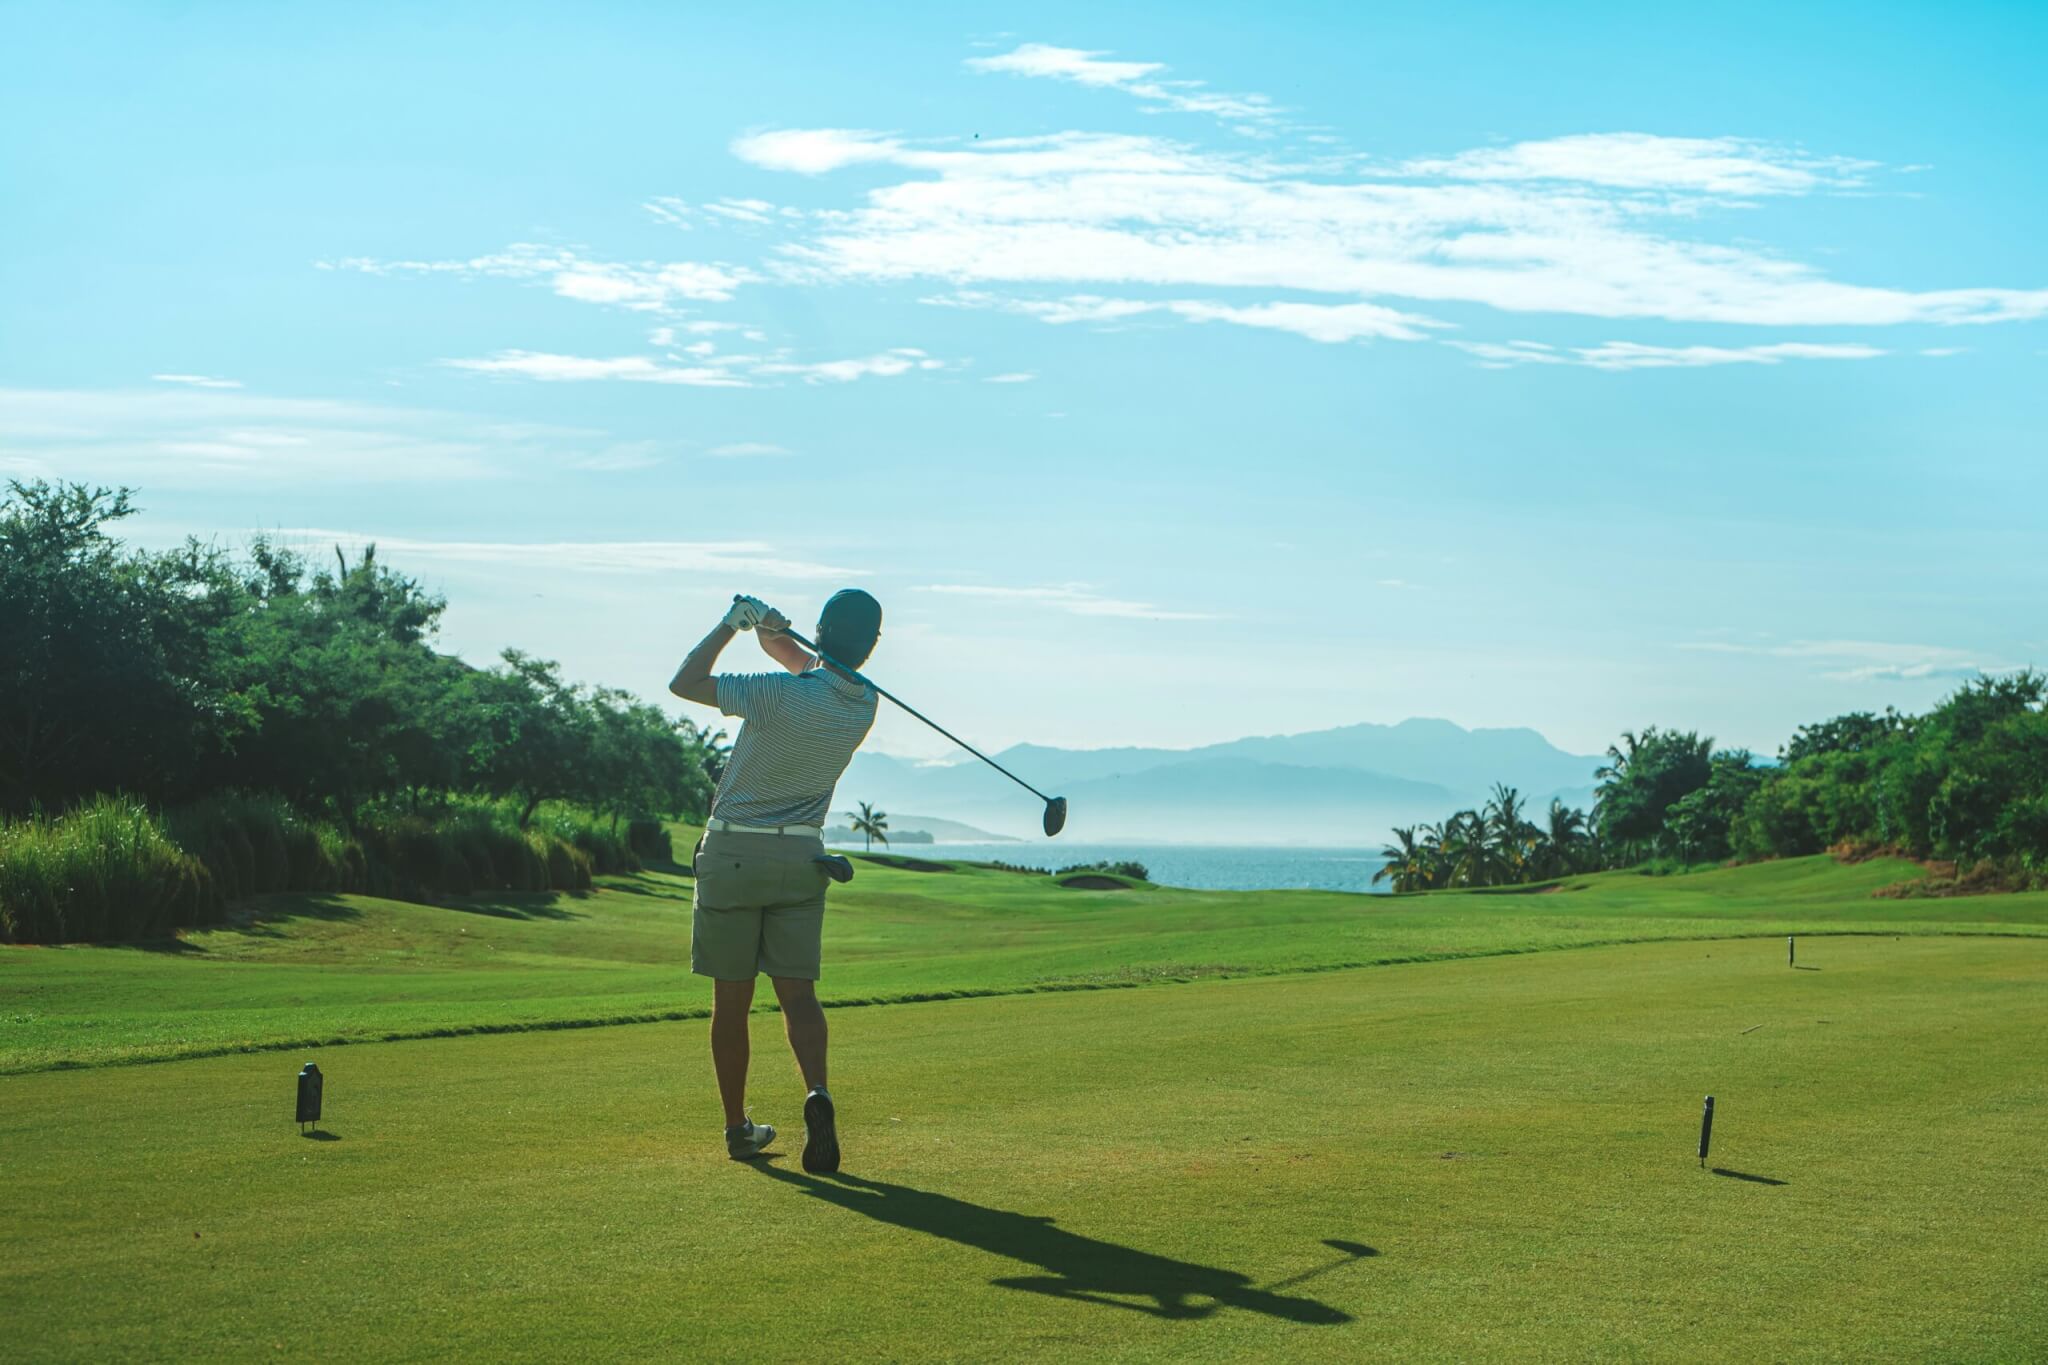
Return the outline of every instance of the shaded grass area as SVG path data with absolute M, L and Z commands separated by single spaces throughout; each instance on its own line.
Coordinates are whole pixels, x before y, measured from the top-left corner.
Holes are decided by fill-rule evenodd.
M 1143 985 L 1206 977 L 1334 971 L 1350 967 L 1640 941 L 1796 933 L 2033 934 L 2048 932 L 2048 894 L 1909 901 L 1876 899 L 1869 893 L 1918 869 L 1880 859 L 1845 867 L 1816 857 L 1669 878 L 1611 874 L 1571 880 L 1546 895 L 1441 894 L 1395 898 L 1316 892 L 1081 891 L 962 863 L 941 874 L 866 865 L 852 885 L 834 889 L 827 921 L 825 999 L 839 1006 Z M 0 948 L 0 1073 L 342 1042 L 699 1017 L 709 1006 L 709 989 L 687 971 L 690 879 L 673 872 L 602 878 L 585 896 L 501 892 L 430 906 L 338 894 L 263 897 L 247 905 L 242 923 L 140 947 Z
M 769 1024 L 757 1021 L 754 1113 L 785 1128 L 781 1160 L 752 1168 L 725 1160 L 701 1023 L 357 1047 L 328 1058 L 326 1142 L 297 1138 L 289 1109 L 294 1058 L 235 1057 L 0 1079 L 0 1154 L 13 1196 L 0 1228 L 0 1304 L 12 1305 L 8 1353 L 31 1358 L 248 1357 L 309 1349 L 340 1358 L 1012 1358 L 2029 1359 L 2048 1351 L 2043 1125 L 2048 1119 L 2048 944 L 2032 940 L 1839 937 L 1812 946 L 1814 973 L 1793 973 L 1762 943 L 1670 943 L 1126 991 L 995 999 L 867 1011 L 836 1021 L 834 1074 L 848 1164 L 842 1179 L 805 1176 L 794 1162 L 801 1092 Z M 1718 1097 L 1712 1171 L 1693 1160 L 1701 1094 Z

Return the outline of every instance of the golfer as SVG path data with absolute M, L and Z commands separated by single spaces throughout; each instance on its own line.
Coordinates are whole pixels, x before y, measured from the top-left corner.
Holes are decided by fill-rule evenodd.
M 875 690 L 846 671 L 864 665 L 879 636 L 882 609 L 872 595 L 850 588 L 832 596 L 818 618 L 814 638 L 827 663 L 784 635 L 790 621 L 755 597 L 737 597 L 725 618 L 689 654 L 669 686 L 674 694 L 742 719 L 695 856 L 692 969 L 715 980 L 710 1049 L 724 1110 L 728 1154 L 735 1160 L 753 1159 L 774 1140 L 775 1129 L 752 1121 L 744 1104 L 750 1049 L 748 1018 L 758 973 L 768 973 L 781 1006 L 787 1037 L 806 1088 L 803 1166 L 808 1172 L 836 1172 L 840 1161 L 833 1102 L 827 1088 L 827 1024 L 814 987 L 820 971 L 827 871 L 821 832 L 837 782 L 874 722 L 878 701 Z M 754 628 L 763 649 L 785 672 L 713 675 L 711 669 L 736 631 Z

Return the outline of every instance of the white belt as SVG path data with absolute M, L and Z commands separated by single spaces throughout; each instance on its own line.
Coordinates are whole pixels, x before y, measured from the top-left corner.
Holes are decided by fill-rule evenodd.
M 817 837 L 821 835 L 822 826 L 814 824 L 789 824 L 774 826 L 761 826 L 745 824 L 717 818 L 706 821 L 706 829 L 710 831 L 757 834 Z

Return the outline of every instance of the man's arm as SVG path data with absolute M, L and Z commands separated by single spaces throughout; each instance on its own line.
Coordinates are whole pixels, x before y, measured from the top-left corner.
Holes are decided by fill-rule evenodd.
M 792 674 L 802 674 L 816 665 L 816 657 L 789 638 L 784 632 L 789 625 L 788 619 L 778 611 L 771 610 L 755 628 L 762 650 Z
M 669 685 L 670 691 L 679 698 L 714 707 L 718 706 L 717 685 L 711 671 L 724 647 L 732 640 L 736 632 L 733 627 L 722 622 L 712 629 L 687 656 Z

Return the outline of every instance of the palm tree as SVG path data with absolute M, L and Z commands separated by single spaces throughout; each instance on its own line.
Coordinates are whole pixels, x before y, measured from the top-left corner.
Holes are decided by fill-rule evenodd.
M 853 831 L 866 837 L 866 849 L 871 852 L 874 840 L 878 838 L 888 844 L 886 812 L 875 809 L 865 802 L 860 802 L 858 813 L 848 812 Z
M 1449 872 L 1444 845 L 1445 826 L 1440 823 L 1419 825 L 1422 881 L 1423 889 L 1440 888 L 1449 884 Z
M 1558 876 L 1578 871 L 1588 845 L 1588 821 L 1584 812 L 1566 806 L 1554 797 L 1547 812 L 1547 827 L 1540 835 L 1541 858 L 1545 875 Z
M 1510 881 L 1525 880 L 1538 832 L 1523 815 L 1523 800 L 1516 788 L 1497 782 L 1482 816 L 1486 829 L 1486 838 L 1494 855 L 1496 869 L 1503 878 Z
M 1488 885 L 1493 867 L 1492 851 L 1486 836 L 1486 823 L 1478 813 L 1469 809 L 1457 812 L 1444 824 L 1442 838 L 1443 867 L 1446 885 L 1469 887 Z
M 1384 880 L 1391 880 L 1393 892 L 1400 893 L 1423 889 L 1428 882 L 1427 850 L 1416 841 L 1416 827 L 1396 827 L 1392 832 L 1396 842 L 1382 848 L 1381 855 L 1386 863 L 1374 875 L 1372 880 L 1375 885 Z

